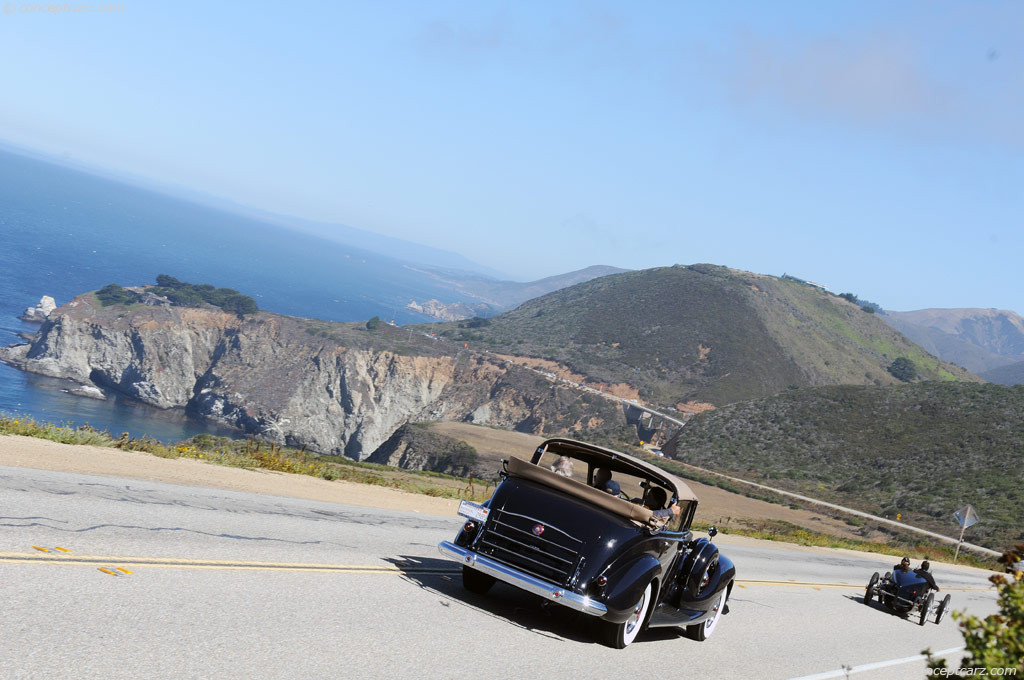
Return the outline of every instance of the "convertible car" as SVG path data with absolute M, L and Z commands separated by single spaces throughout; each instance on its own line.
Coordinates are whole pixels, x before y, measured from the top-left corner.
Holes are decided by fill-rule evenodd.
M 707 538 L 694 538 L 690 528 L 698 501 L 684 482 L 656 466 L 625 454 L 567 439 L 550 439 L 538 447 L 529 461 L 513 457 L 503 462 L 502 480 L 489 500 L 480 505 L 462 500 L 459 513 L 467 519 L 454 540 L 439 543 L 440 553 L 462 564 L 464 588 L 483 595 L 498 580 L 594 617 L 604 643 L 619 649 L 629 645 L 644 628 L 683 627 L 691 638 L 702 641 L 712 634 L 726 609 L 736 572 L 733 563 Z
M 916 613 L 919 617 L 919 624 L 923 626 L 930 616 L 935 613 L 935 624 L 939 624 L 950 606 L 950 595 L 946 595 L 940 603 L 935 604 L 935 595 L 931 592 L 927 581 L 912 571 L 895 570 L 879 578 L 879 573 L 875 572 L 870 578 L 865 590 L 864 603 L 869 605 L 873 597 L 877 596 L 878 600 L 893 613 L 910 616 Z

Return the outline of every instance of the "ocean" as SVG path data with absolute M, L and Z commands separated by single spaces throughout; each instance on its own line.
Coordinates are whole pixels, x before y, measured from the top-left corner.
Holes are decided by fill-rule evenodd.
M 46 294 L 62 305 L 78 294 L 112 283 L 131 285 L 154 283 L 157 274 L 168 274 L 184 281 L 234 288 L 252 297 L 266 311 L 336 321 L 361 321 L 377 316 L 401 324 L 430 320 L 403 309 L 409 301 L 435 298 L 449 303 L 463 300 L 395 260 L 378 254 L 35 159 L 0 151 L 0 345 L 20 343 L 19 333 L 36 331 L 39 327 L 16 318 Z M 70 395 L 65 381 L 30 375 L 0 363 L 0 412 L 78 426 L 86 423 L 118 435 L 123 432 L 172 442 L 203 432 L 240 435 L 173 410 L 156 409 L 110 392 L 106 401 Z

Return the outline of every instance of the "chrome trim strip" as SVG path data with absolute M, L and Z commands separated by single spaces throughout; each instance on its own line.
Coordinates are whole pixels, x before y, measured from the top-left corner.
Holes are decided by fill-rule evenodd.
M 590 598 L 556 586 L 447 541 L 443 541 L 437 546 L 442 555 L 471 568 L 493 576 L 499 580 L 557 603 L 593 616 L 603 616 L 608 612 L 605 605 Z

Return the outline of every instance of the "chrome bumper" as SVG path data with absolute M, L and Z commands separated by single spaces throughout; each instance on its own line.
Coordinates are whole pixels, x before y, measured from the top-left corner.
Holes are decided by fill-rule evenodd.
M 491 575 L 499 580 L 557 603 L 593 616 L 604 616 L 608 610 L 605 605 L 590 598 L 553 585 L 447 541 L 443 541 L 438 546 L 439 552 L 446 557 L 478 571 Z

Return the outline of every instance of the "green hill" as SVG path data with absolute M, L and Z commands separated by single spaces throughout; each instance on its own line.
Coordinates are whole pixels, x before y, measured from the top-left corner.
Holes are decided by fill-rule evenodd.
M 907 522 L 953 536 L 958 531 L 951 514 L 966 503 L 974 504 L 983 521 L 968 531 L 968 540 L 1000 550 L 1024 538 L 1024 387 L 929 382 L 893 387 L 844 386 L 789 390 L 771 397 L 734 404 L 694 417 L 663 450 L 678 460 L 795 491 L 895 519 L 897 512 Z
M 552 360 L 596 383 L 625 383 L 638 390 L 642 400 L 661 405 L 676 405 L 695 400 L 720 405 L 777 393 L 790 387 L 838 384 L 896 384 L 901 382 L 887 370 L 897 358 L 910 359 L 920 379 L 980 381 L 962 368 L 939 361 L 861 307 L 835 295 L 796 282 L 710 265 L 691 265 L 634 271 L 602 277 L 545 295 L 492 319 L 477 319 L 441 325 L 440 334 L 474 348 Z

